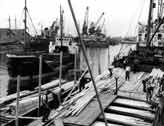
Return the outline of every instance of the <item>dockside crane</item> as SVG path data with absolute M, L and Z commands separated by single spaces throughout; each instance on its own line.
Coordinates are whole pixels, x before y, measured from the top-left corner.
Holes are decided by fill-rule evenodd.
M 87 5 L 86 10 L 84 18 L 84 21 L 82 29 L 82 34 L 84 35 L 88 35 L 88 23 L 89 11 L 89 7 Z
M 95 24 L 95 26 L 96 28 L 98 24 L 102 18 L 104 14 L 104 12 L 103 12 L 98 19 Z
M 103 34 L 101 33 L 105 23 L 105 19 L 104 17 L 103 23 L 96 28 L 96 34 L 101 35 L 99 34 Z
M 95 34 L 96 33 L 96 29 L 98 24 L 102 18 L 104 14 L 104 11 L 97 20 L 96 23 L 92 22 L 89 29 L 89 33 L 91 34 Z

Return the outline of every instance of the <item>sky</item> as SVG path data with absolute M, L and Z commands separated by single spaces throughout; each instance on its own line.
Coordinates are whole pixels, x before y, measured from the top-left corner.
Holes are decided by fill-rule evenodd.
M 77 20 L 81 28 L 83 23 L 85 14 L 86 6 L 89 6 L 89 25 L 92 21 L 97 22 L 95 21 L 97 20 L 103 11 L 105 14 L 103 18 L 105 18 L 104 32 L 108 35 L 111 36 L 132 36 L 137 34 L 137 25 L 139 21 L 145 23 L 147 22 L 149 1 L 147 0 L 71 0 L 72 4 L 76 17 Z M 75 35 L 77 34 L 72 17 L 68 4 L 67 0 L 27 0 L 27 3 L 28 11 L 36 28 L 38 33 L 41 29 L 41 26 L 46 27 L 50 27 L 53 21 L 57 18 L 59 18 L 60 6 L 61 5 L 64 10 L 64 29 L 65 33 L 70 33 Z M 23 21 L 24 17 L 23 12 L 24 4 L 24 0 L 0 0 L 0 28 L 8 28 L 9 26 L 8 19 L 10 15 L 11 21 L 11 27 L 15 29 L 15 17 L 17 21 L 17 28 L 22 28 L 23 26 Z M 29 32 L 34 33 L 34 29 L 32 26 L 28 17 L 28 22 Z M 103 21 L 103 19 L 102 19 L 99 24 L 101 25 Z

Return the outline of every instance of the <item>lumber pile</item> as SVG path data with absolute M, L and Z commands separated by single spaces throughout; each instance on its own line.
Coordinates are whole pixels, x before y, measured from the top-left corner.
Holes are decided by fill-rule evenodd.
M 164 74 L 164 72 L 162 70 L 158 69 L 153 69 L 151 73 L 148 75 L 151 76 L 154 78 L 162 78 L 162 77 Z
M 59 86 L 59 79 L 52 81 L 41 86 L 41 90 L 45 90 Z M 65 80 L 61 80 L 61 84 L 65 83 L 67 81 Z M 40 88 L 38 87 L 34 88 L 36 89 Z
M 57 116 L 61 117 L 74 116 L 78 116 L 83 109 L 87 106 L 96 95 L 93 87 L 92 82 L 89 82 L 86 86 L 84 90 L 83 90 L 79 93 L 73 96 L 68 100 L 61 105 L 56 111 L 54 111 L 51 113 L 49 118 L 51 119 Z M 116 76 L 119 77 L 118 82 L 118 86 L 121 86 L 125 81 L 122 75 L 122 70 L 117 68 L 116 70 L 116 68 L 113 70 L 114 76 L 110 78 L 109 76 L 109 72 L 108 70 L 103 72 L 103 73 L 95 78 L 96 86 L 99 93 L 113 93 L 113 90 L 115 90 L 115 78 Z
M 29 93 L 29 95 L 25 97 L 20 99 L 19 104 L 19 114 L 22 114 L 32 109 L 37 107 L 38 103 L 38 91 L 34 91 L 35 93 L 30 95 Z M 57 93 L 61 90 L 59 89 L 61 88 L 57 87 L 59 83 L 59 80 L 55 80 L 51 82 L 41 86 L 42 91 L 46 90 L 50 90 L 51 89 L 53 93 Z M 8 105 L 8 110 L 10 110 L 12 115 L 15 115 L 16 109 L 16 101 L 13 102 Z M 61 85 L 63 86 L 61 87 L 65 90 L 67 90 L 73 86 L 73 82 L 66 83 L 65 82 L 65 80 L 61 80 L 63 81 L 61 82 L 66 84 Z M 52 94 L 49 94 L 48 97 L 48 101 L 51 101 L 53 99 Z M 16 94 L 13 94 L 15 95 L 11 95 L 13 96 L 8 98 L 10 100 L 14 98 L 16 98 Z M 42 95 L 42 99 L 45 100 L 45 95 Z M 2 100 L 4 101 L 7 99 Z
M 19 101 L 19 113 L 20 115 L 23 114 L 28 111 L 34 108 L 38 105 L 38 97 L 33 97 Z M 14 102 L 9 105 L 9 109 L 11 110 L 11 115 L 13 115 L 13 117 L 16 113 L 16 103 Z M 43 97 L 42 95 L 42 99 L 45 99 L 44 95 Z
M 105 113 L 106 119 L 112 121 L 113 121 L 124 124 L 124 125 L 137 126 L 149 126 L 152 124 L 147 122 L 146 122 L 142 119 L 137 118 L 128 116 L 121 115 L 112 113 Z
M 0 104 L 2 104 L 13 99 L 16 99 L 17 95 L 15 92 L 14 94 L 13 94 L 6 96 L 0 98 Z M 30 93 L 30 91 L 21 91 L 20 94 L 20 96 L 22 96 Z
M 54 80 L 41 86 L 41 90 L 47 90 L 48 89 L 57 87 L 59 83 L 59 80 Z M 16 99 L 17 95 L 15 92 L 14 94 L 13 94 L 0 98 L 0 105 L 4 103 L 9 101 L 14 100 Z M 22 91 L 20 93 L 20 97 L 24 97 L 32 94 L 37 93 L 37 91 L 38 87 L 34 88 L 37 90 L 31 91 L 26 91 L 28 90 Z M 61 83 L 63 84 L 67 81 L 64 80 L 62 80 Z

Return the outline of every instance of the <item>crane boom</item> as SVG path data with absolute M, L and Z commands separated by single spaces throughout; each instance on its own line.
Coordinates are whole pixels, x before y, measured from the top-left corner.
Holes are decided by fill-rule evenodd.
M 104 26 L 105 22 L 105 17 L 101 26 L 100 25 L 100 30 L 102 30 Z
M 104 14 L 104 12 L 103 12 L 98 19 L 95 24 L 95 28 L 96 27 L 102 18 Z

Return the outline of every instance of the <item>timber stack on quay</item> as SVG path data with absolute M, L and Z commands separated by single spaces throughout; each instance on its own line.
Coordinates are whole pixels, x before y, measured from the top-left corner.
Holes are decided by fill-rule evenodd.
M 134 90 L 132 86 L 128 89 L 138 92 L 138 93 L 131 95 L 131 97 L 123 95 L 124 86 L 128 86 L 129 84 L 133 82 L 133 78 L 136 78 L 136 76 L 141 80 L 147 76 L 141 73 L 137 75 L 131 75 L 131 81 L 125 81 L 124 76 L 125 71 L 118 68 L 114 68 L 113 71 L 114 76 L 110 77 L 108 70 L 100 75 L 95 79 L 96 83 L 97 90 L 98 90 L 102 106 L 104 111 L 105 117 L 107 121 L 109 126 L 146 126 L 144 125 L 150 126 L 152 125 L 155 117 L 155 110 L 151 108 L 151 105 L 146 102 L 144 98 L 145 98 L 145 94 L 141 95 L 144 100 L 138 99 L 136 97 L 139 93 L 143 89 Z M 105 124 L 104 120 L 101 114 L 101 111 L 99 107 L 94 89 L 91 82 L 86 84 L 84 91 L 83 90 L 79 93 L 72 91 L 71 95 L 69 94 L 65 101 L 61 105 L 58 109 L 52 109 L 47 122 L 42 122 L 42 117 L 32 117 L 28 114 L 22 115 L 19 120 L 21 125 L 25 125 L 22 121 L 27 123 L 25 124 L 31 126 L 40 126 L 42 125 L 47 126 L 57 124 L 61 124 L 61 123 L 65 126 L 104 126 Z M 119 77 L 117 91 L 118 89 L 118 94 L 116 94 L 116 83 L 115 76 Z M 11 121 L 5 125 L 11 126 L 9 125 L 15 125 L 15 120 Z M 133 83 L 137 85 L 142 87 L 142 81 Z M 36 95 L 30 97 L 31 99 L 35 99 Z M 69 88 L 70 83 L 66 84 Z M 37 107 L 32 111 L 36 111 Z M 51 100 L 51 95 L 49 97 Z M 14 118 L 14 113 L 13 116 Z M 73 85 L 73 81 L 72 84 Z

